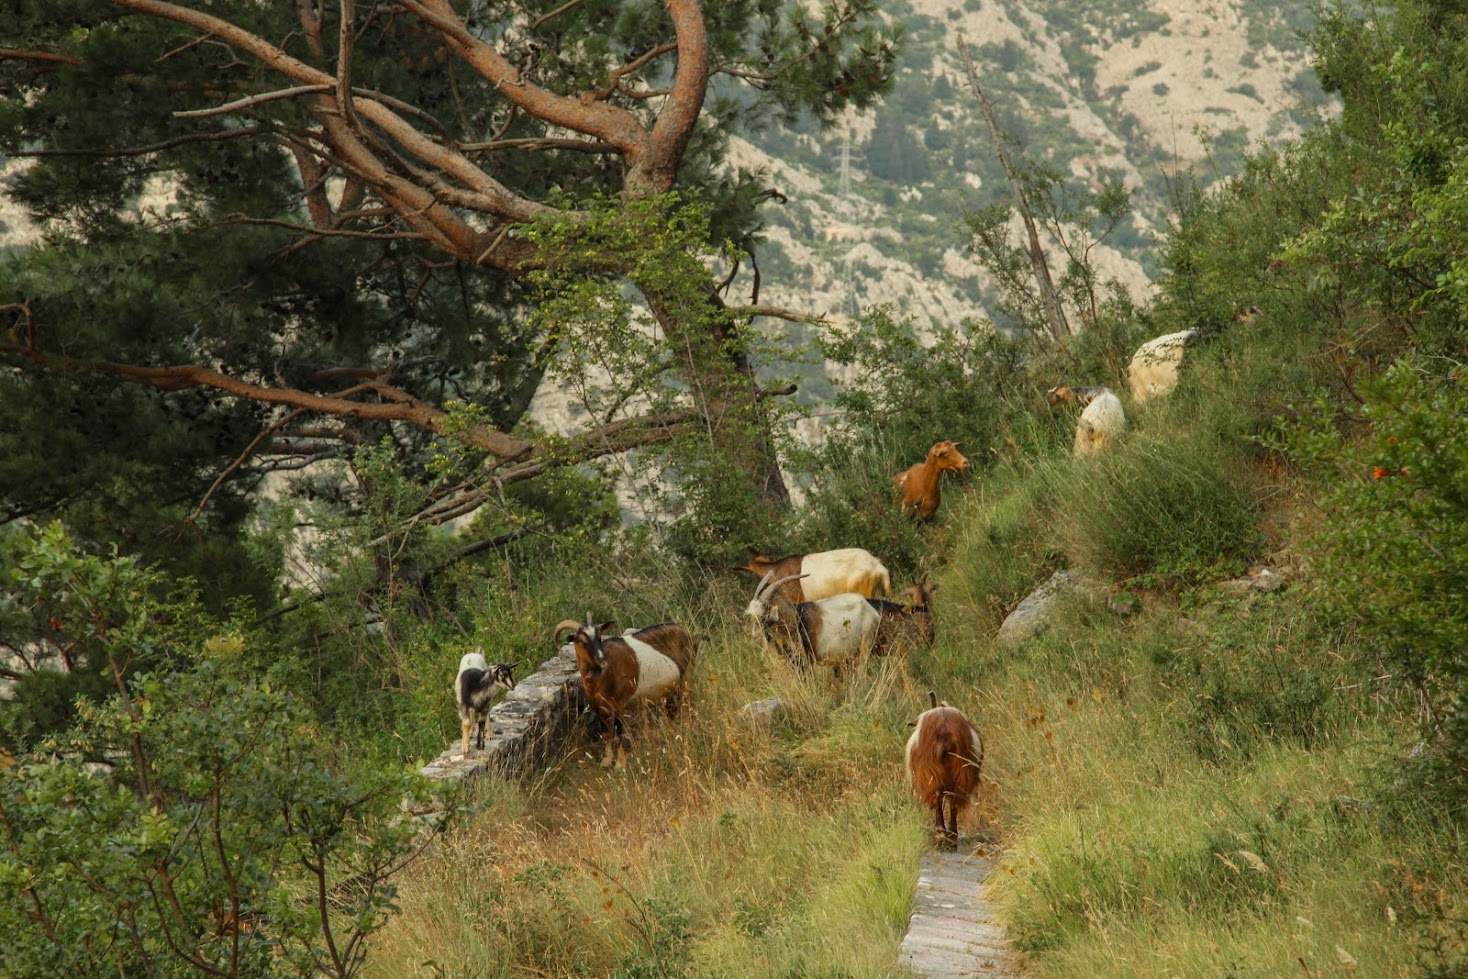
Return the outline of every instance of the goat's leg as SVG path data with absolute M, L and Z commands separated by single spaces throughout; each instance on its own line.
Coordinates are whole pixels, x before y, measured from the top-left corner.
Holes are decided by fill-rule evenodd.
M 953 849 L 957 849 L 959 839 L 958 828 L 959 803 L 957 797 L 949 796 L 947 800 L 948 814 L 948 826 L 945 834 L 949 844 Z
M 485 747 L 485 735 L 487 719 L 486 715 L 480 715 L 477 724 L 477 748 L 482 752 Z
M 462 736 L 461 745 L 462 749 L 461 753 L 466 757 L 469 753 L 469 741 L 472 724 L 470 719 L 466 718 L 462 720 Z
M 612 767 L 615 761 L 617 746 L 617 738 L 613 730 L 609 727 L 603 732 L 603 742 L 604 750 L 601 762 L 601 767 Z
M 620 768 L 624 766 L 628 757 L 630 740 L 620 716 L 616 719 L 617 741 L 617 746 L 615 766 Z

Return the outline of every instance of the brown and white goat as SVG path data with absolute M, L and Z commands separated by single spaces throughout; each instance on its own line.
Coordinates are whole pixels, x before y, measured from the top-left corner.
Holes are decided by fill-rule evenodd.
M 877 599 L 868 599 L 869 604 L 877 611 L 880 617 L 873 655 L 882 656 L 892 653 L 906 655 L 909 650 L 918 646 L 931 646 L 935 640 L 936 631 L 931 612 L 932 595 L 938 588 L 937 584 L 929 585 L 925 579 L 906 591 L 910 604 L 905 605 L 895 602 Z
M 849 593 L 836 595 L 814 601 L 792 603 L 779 588 L 785 581 L 770 571 L 764 575 L 745 613 L 754 635 L 779 649 L 791 662 L 801 665 L 812 663 L 840 667 L 857 663 L 870 654 L 876 638 L 880 615 L 861 594 Z
M 908 785 L 921 801 L 932 810 L 937 832 L 950 847 L 956 847 L 958 839 L 958 819 L 979 785 L 984 753 L 982 740 L 978 732 L 960 710 L 938 702 L 935 695 L 930 693 L 931 708 L 919 715 L 906 745 L 905 764 Z M 945 802 L 947 807 L 947 816 L 945 824 Z
M 666 703 L 671 714 L 685 693 L 687 677 L 697 650 L 698 640 L 680 625 L 667 623 L 634 630 L 619 637 L 604 636 L 611 623 L 594 624 L 590 612 L 584 625 L 568 619 L 556 626 L 554 634 L 558 644 L 563 630 L 574 630 L 570 638 L 587 698 L 603 724 L 604 766 L 624 764 L 628 748 L 624 717 L 628 709 L 642 704 Z
M 512 675 L 513 664 L 487 664 L 481 647 L 461 658 L 458 674 L 453 688 L 462 728 L 462 754 L 468 756 L 470 731 L 477 726 L 477 749 L 483 752 L 486 722 L 494 691 L 501 689 L 507 691 L 514 688 L 515 682 Z
M 890 576 L 887 569 L 875 556 L 862 548 L 848 548 L 794 555 L 776 559 L 750 548 L 750 563 L 735 569 L 748 572 L 761 579 L 770 574 L 784 582 L 780 587 L 781 592 L 793 603 L 820 600 L 834 595 L 850 593 L 869 598 L 888 594 L 890 590 Z
M 924 462 L 912 466 L 893 477 L 901 495 L 901 508 L 905 514 L 913 515 L 922 520 L 929 520 L 938 508 L 941 501 L 941 476 L 943 472 L 966 472 L 971 468 L 971 464 L 958 449 L 960 443 L 949 441 L 939 441 L 931 447 Z

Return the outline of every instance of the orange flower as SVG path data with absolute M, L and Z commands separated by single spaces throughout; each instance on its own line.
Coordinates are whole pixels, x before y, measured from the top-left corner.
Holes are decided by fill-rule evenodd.
M 1383 477 L 1388 475 L 1389 471 L 1383 467 L 1377 466 L 1378 467 L 1373 467 L 1372 474 L 1373 479 L 1379 480 Z

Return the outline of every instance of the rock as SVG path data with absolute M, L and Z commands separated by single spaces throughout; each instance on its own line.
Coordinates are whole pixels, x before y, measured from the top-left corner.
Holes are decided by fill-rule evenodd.
M 1081 570 L 1067 569 L 1057 572 L 1022 601 L 1007 617 L 995 637 L 996 644 L 1012 648 L 1042 633 L 1047 626 L 1052 603 L 1060 595 L 1077 593 L 1092 594 L 1099 588 L 1098 584 Z
M 1277 592 L 1285 588 L 1289 582 L 1285 576 L 1273 568 L 1261 566 L 1251 569 L 1246 577 L 1225 581 L 1219 586 L 1224 590 L 1239 594 L 1257 593 L 1266 594 Z
M 790 720 L 793 716 L 793 709 L 788 702 L 778 699 L 766 699 L 744 705 L 737 713 L 740 718 L 753 726 L 766 730 L 770 730 L 779 723 Z

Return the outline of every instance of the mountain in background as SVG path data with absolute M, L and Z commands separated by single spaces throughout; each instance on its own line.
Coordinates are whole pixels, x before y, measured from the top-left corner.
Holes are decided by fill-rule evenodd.
M 960 215 L 1005 196 L 1008 186 L 957 49 L 960 36 L 968 43 L 984 89 L 996 106 L 1001 128 L 1016 139 L 1020 154 L 1094 184 L 1102 174 L 1119 173 L 1133 194 L 1135 213 L 1100 246 L 1100 265 L 1141 296 L 1154 270 L 1153 243 L 1168 224 L 1170 187 L 1191 172 L 1203 186 L 1238 172 L 1246 147 L 1288 139 L 1333 107 L 1309 65 L 1304 36 L 1315 20 L 1308 2 L 1279 5 L 1247 0 L 1097 0 L 1083 5 L 1060 0 L 894 0 L 888 17 L 905 31 L 906 43 L 895 88 L 875 112 L 849 118 L 827 131 L 770 130 L 753 141 L 735 139 L 734 162 L 762 170 L 788 201 L 770 206 L 760 254 L 761 302 L 841 319 L 869 304 L 888 304 L 922 324 L 951 324 L 986 315 L 986 280 L 965 250 Z

